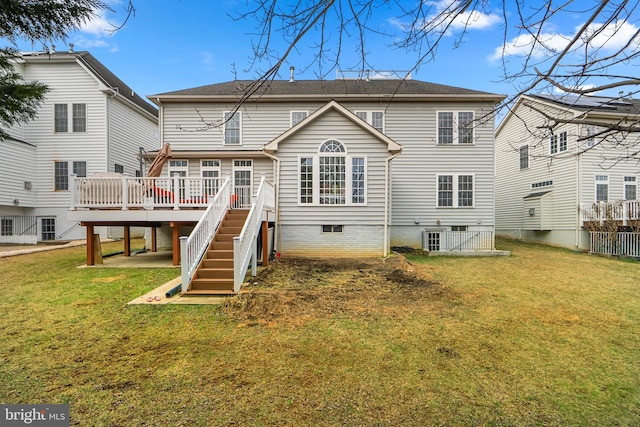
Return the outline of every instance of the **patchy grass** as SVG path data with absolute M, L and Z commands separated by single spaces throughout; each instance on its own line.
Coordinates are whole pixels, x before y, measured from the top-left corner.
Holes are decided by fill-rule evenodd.
M 84 248 L 65 249 L 0 260 L 0 307 L 4 315 L 0 328 L 0 401 L 7 403 L 70 403 L 72 425 L 363 425 L 637 425 L 640 416 L 640 270 L 637 263 L 590 256 L 559 249 L 500 240 L 500 248 L 512 251 L 510 258 L 431 258 L 415 255 L 375 260 L 321 261 L 285 259 L 263 271 L 245 294 L 229 300 L 225 306 L 126 306 L 126 302 L 177 276 L 174 269 L 77 269 L 84 261 Z

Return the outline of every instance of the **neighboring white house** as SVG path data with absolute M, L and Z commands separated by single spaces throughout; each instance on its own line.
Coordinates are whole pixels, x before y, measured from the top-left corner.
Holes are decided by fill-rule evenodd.
M 632 231 L 633 225 L 640 217 L 638 207 L 638 183 L 640 168 L 636 156 L 625 157 L 633 151 L 624 147 L 640 144 L 639 134 L 616 134 L 603 139 L 602 128 L 593 124 L 602 122 L 628 124 L 638 123 L 640 116 L 640 101 L 626 98 L 562 95 L 525 95 L 520 98 L 496 130 L 496 234 L 581 250 L 601 251 L 589 247 L 591 241 L 588 231 L 604 231 L 606 223 L 621 231 Z M 562 123 L 554 123 L 552 117 L 560 117 Z
M 138 95 L 89 53 L 68 51 L 24 53 L 14 65 L 25 81 L 40 81 L 49 87 L 45 102 L 39 108 L 37 117 L 29 122 L 4 130 L 12 137 L 0 142 L 4 160 L 0 175 L 0 242 L 22 243 L 26 242 L 79 239 L 85 237 L 85 232 L 78 222 L 69 220 L 67 215 L 71 201 L 70 195 L 71 175 L 90 176 L 96 173 L 120 173 L 134 177 L 141 174 L 140 149 L 150 151 L 159 149 L 157 109 Z M 105 238 L 110 231 L 101 227 L 100 232 Z

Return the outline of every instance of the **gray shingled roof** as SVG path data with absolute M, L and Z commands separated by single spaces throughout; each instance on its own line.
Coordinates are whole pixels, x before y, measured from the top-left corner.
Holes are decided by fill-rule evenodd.
M 500 97 L 491 93 L 444 85 L 415 80 L 386 79 L 374 80 L 345 80 L 296 80 L 292 82 L 288 80 L 275 80 L 267 83 L 256 92 L 255 96 L 323 96 L 332 97 L 366 95 L 385 95 L 480 95 Z M 187 96 L 236 97 L 241 96 L 244 90 L 254 82 L 247 80 L 238 80 L 153 95 L 148 98 L 159 97 Z
M 93 70 L 94 74 L 108 86 L 112 88 L 117 88 L 119 94 L 152 115 L 158 118 L 158 109 L 132 90 L 132 89 L 87 51 L 79 51 L 71 53 L 62 51 L 50 53 L 48 52 L 26 53 L 21 54 L 25 59 L 32 58 L 40 58 L 49 57 L 53 59 L 58 58 L 71 57 L 75 57 L 84 63 L 89 69 Z
M 558 95 L 548 94 L 529 94 L 531 97 L 551 102 L 560 105 L 570 107 L 577 110 L 584 111 L 596 111 L 626 114 L 632 114 L 636 115 L 640 114 L 640 100 L 633 99 L 628 97 L 585 96 L 581 96 L 573 94 L 562 94 Z

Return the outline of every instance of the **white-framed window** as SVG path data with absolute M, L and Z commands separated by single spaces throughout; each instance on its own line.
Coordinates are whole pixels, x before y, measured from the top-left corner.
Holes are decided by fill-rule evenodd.
M 380 132 L 384 133 L 385 128 L 384 111 L 355 111 L 355 114 Z
M 74 174 L 79 177 L 85 177 L 87 176 L 87 172 L 86 161 L 73 161 L 72 165 L 72 169 L 73 173 Z
M 241 145 L 241 113 L 238 111 L 234 112 L 224 112 L 224 139 L 223 143 L 226 145 Z
M 317 154 L 312 156 L 300 156 L 298 162 L 299 205 L 367 205 L 367 156 L 354 156 L 348 155 L 346 148 L 341 142 L 334 140 L 328 140 L 321 144 Z
M 529 167 L 529 145 L 522 145 L 519 149 L 519 167 L 521 170 L 524 169 L 528 169 Z
M 595 146 L 595 138 L 594 136 L 596 132 L 596 127 L 593 125 L 587 125 L 586 128 L 586 135 L 587 137 L 586 142 L 586 146 L 590 148 L 591 147 Z
M 548 187 L 553 186 L 553 180 L 545 180 L 547 181 L 542 181 L 533 183 L 531 184 L 531 188 L 534 189 Z
M 54 161 L 54 187 L 55 191 L 68 191 L 69 173 L 68 162 L 64 161 Z
M 68 104 L 54 104 L 54 132 L 59 133 L 68 132 Z
M 1 218 L 0 221 L 0 235 L 3 236 L 12 236 L 13 234 L 13 218 Z
M 42 240 L 46 241 L 55 240 L 55 235 L 56 231 L 55 224 L 55 218 L 41 218 L 41 234 Z
M 233 188 L 237 207 L 251 207 L 251 199 L 253 192 L 253 161 L 250 159 L 238 159 L 233 161 Z
M 437 207 L 450 207 L 457 208 L 474 206 L 474 175 L 470 174 L 440 174 L 436 176 L 437 178 Z
M 75 133 L 83 133 L 87 131 L 87 107 L 85 103 L 75 103 L 71 104 L 71 117 L 69 117 L 69 104 L 59 104 L 54 104 L 54 133 L 63 133 L 68 132 L 70 128 Z
M 86 132 L 87 114 L 86 108 L 86 104 L 83 103 L 79 104 L 72 104 L 72 128 L 73 132 Z
M 221 161 L 216 159 L 207 159 L 205 160 L 201 160 L 200 169 L 203 180 L 203 196 L 209 195 L 213 195 L 217 194 L 220 184 L 221 165 Z
M 607 175 L 595 175 L 595 198 L 596 202 L 608 202 L 608 190 L 609 186 L 608 182 L 609 180 Z
M 437 113 L 437 132 L 438 138 L 437 143 L 441 145 L 462 145 L 474 143 L 474 128 L 473 123 L 475 114 L 471 111 L 441 111 Z
M 292 127 L 294 126 L 303 120 L 307 117 L 308 117 L 309 113 L 308 111 L 291 111 L 290 114 L 290 126 Z
M 624 200 L 637 200 L 637 181 L 636 176 L 624 176 Z
M 342 233 L 343 231 L 343 225 L 322 225 L 322 233 Z
M 550 154 L 555 154 L 559 153 L 566 152 L 568 148 L 567 136 L 567 132 L 559 132 L 561 133 L 551 135 L 550 140 Z
M 177 174 L 181 177 L 188 177 L 189 161 L 185 159 L 170 159 L 168 163 L 169 163 L 168 170 L 169 176 L 172 177 Z

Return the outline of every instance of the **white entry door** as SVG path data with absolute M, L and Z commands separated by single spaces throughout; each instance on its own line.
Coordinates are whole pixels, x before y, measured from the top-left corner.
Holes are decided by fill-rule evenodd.
M 233 160 L 233 185 L 235 198 L 233 198 L 234 204 L 233 208 L 249 208 L 251 205 L 251 197 L 253 193 L 252 188 L 252 171 L 253 169 L 252 160 Z

